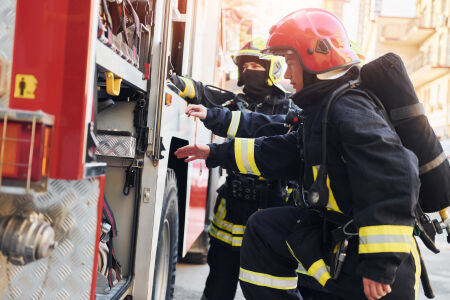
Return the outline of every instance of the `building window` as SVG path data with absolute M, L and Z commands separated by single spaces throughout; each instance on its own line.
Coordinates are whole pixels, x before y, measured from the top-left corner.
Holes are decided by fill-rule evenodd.
M 444 108 L 444 93 L 442 93 L 441 86 L 442 85 L 438 84 L 437 89 L 437 109 L 438 111 L 442 111 Z
M 450 31 L 448 31 L 447 38 L 447 55 L 446 66 L 450 66 Z M 448 0 L 449 1 L 450 3 L 450 0 Z
M 442 65 L 441 66 L 445 65 L 446 61 L 446 58 L 447 54 L 445 50 L 446 50 L 446 42 L 444 37 L 444 33 L 442 33 L 439 35 L 439 39 L 438 60 L 438 65 Z

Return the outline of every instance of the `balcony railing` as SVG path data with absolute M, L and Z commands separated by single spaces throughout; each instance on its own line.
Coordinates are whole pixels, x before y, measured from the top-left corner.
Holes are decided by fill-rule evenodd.
M 423 52 L 413 59 L 406 63 L 406 67 L 414 86 L 418 87 L 426 83 L 434 80 L 449 73 L 450 71 L 450 64 L 449 59 L 443 63 L 438 60 L 438 55 L 431 51 L 427 52 Z
M 392 22 L 388 22 L 384 25 L 382 33 L 382 42 L 397 45 L 419 45 L 426 41 L 430 36 L 436 32 L 435 28 L 426 27 L 421 23 L 423 23 L 422 19 L 417 18 L 399 19 L 392 18 Z
M 432 64 L 432 62 L 431 53 L 420 53 L 420 54 L 409 62 L 406 67 L 409 74 L 411 74 L 420 69 L 424 67 Z

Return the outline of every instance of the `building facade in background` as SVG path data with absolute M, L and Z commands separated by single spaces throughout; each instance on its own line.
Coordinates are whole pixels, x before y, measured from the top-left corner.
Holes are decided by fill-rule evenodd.
M 442 138 L 450 138 L 450 132 L 450 16 L 450 0 L 416 0 L 416 18 L 402 17 L 382 16 L 374 10 L 374 0 L 360 0 L 360 23 L 361 33 L 358 37 L 360 44 L 369 60 L 377 57 L 387 52 L 394 52 L 400 55 L 404 61 L 419 98 L 424 104 L 428 118 L 437 135 Z
M 424 103 L 428 118 L 438 136 L 443 138 L 450 137 L 450 21 L 450 0 L 416 0 L 416 17 L 406 17 L 384 16 L 382 12 L 383 0 L 359 0 L 358 22 L 356 41 L 362 48 L 368 61 L 387 52 L 394 52 L 400 55 L 404 61 L 420 100 Z M 256 36 L 267 37 L 267 24 L 272 24 L 278 20 L 273 20 L 274 10 L 286 9 L 286 14 L 297 8 L 295 4 L 288 5 L 291 1 L 283 2 L 284 6 L 278 6 L 274 9 L 274 2 L 267 0 L 224 0 L 225 55 L 229 57 L 238 50 L 247 41 Z M 344 15 L 343 10 L 350 0 L 322 0 L 313 2 L 315 7 L 321 7 L 331 11 L 342 19 Z M 227 59 L 226 68 L 232 80 L 227 86 L 234 86 L 237 73 L 231 59 Z
M 342 20 L 343 19 L 344 5 L 350 1 L 351 0 L 324 0 L 323 3 L 323 8 L 334 13 L 338 18 Z
M 364 40 L 365 35 L 369 30 L 370 24 L 372 20 L 381 15 L 382 4 L 382 0 L 360 0 L 358 18 L 358 23 L 359 25 L 357 29 L 357 37 L 356 41 L 358 45 L 362 45 Z

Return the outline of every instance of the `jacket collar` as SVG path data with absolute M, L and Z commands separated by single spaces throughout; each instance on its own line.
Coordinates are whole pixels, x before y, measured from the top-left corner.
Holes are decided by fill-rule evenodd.
M 332 80 L 320 80 L 312 84 L 305 87 L 299 92 L 293 95 L 292 99 L 296 105 L 303 109 L 306 114 L 310 111 L 317 107 L 324 101 L 329 98 L 330 94 L 336 89 L 345 83 L 353 79 L 359 75 L 359 73 L 352 72 L 348 72 L 347 74 L 339 78 Z

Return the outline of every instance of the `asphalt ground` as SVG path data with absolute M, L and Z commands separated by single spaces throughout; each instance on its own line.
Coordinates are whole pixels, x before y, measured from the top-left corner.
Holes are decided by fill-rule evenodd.
M 450 300 L 450 244 L 447 243 L 445 234 L 437 236 L 436 243 L 442 253 L 435 254 L 430 251 L 419 241 L 421 251 L 427 267 L 432 286 L 436 295 L 435 300 Z M 200 300 L 209 268 L 207 264 L 203 265 L 178 264 L 177 269 L 175 296 L 175 300 Z M 244 300 L 242 292 L 239 287 L 235 299 L 238 300 Z M 421 288 L 418 296 L 418 300 L 423 300 L 427 299 L 424 295 Z

